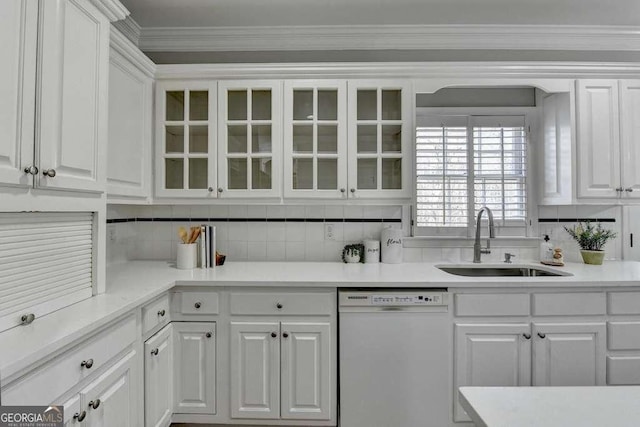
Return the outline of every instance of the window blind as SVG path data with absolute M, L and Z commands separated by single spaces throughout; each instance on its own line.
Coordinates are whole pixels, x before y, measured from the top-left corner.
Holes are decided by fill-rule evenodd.
M 471 117 L 471 123 L 473 127 L 473 147 L 474 169 L 473 174 L 474 214 L 485 205 L 492 210 L 495 220 L 503 223 L 500 225 L 523 225 L 527 215 L 526 202 L 526 192 L 527 152 L 524 116 L 511 116 L 501 117 L 497 116 L 477 117 Z
M 416 119 L 416 206 L 415 227 L 420 228 L 446 228 L 450 229 L 472 227 L 472 220 L 482 206 L 487 206 L 493 211 L 497 226 L 523 226 L 527 215 L 526 185 L 527 165 L 527 148 L 524 116 L 461 116 L 424 116 Z
M 33 314 L 37 318 L 56 310 L 92 296 L 92 283 L 93 213 L 70 213 L 0 213 L 0 331 L 22 324 L 21 315 Z
M 468 171 L 467 117 L 431 117 L 419 120 L 416 133 L 416 150 L 417 198 L 416 221 L 418 227 L 468 227 L 468 193 L 467 189 Z

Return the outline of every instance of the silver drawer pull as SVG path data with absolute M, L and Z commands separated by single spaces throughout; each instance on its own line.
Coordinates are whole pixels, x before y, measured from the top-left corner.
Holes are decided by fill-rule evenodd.
M 161 310 L 159 310 L 157 314 L 159 315 L 157 316 L 164 317 L 165 315 L 165 310 L 163 309 Z
M 96 399 L 95 401 L 90 401 L 88 405 L 90 407 L 93 409 L 97 409 L 100 405 L 101 402 L 100 399 Z
M 194 305 L 194 306 L 196 309 L 200 309 L 202 305 L 202 303 L 200 302 L 196 302 Z
M 276 305 L 277 309 L 281 309 L 283 308 L 283 304 L 281 303 L 277 303 Z
M 212 337 L 212 333 L 210 332 L 208 332 L 205 334 L 206 338 L 210 338 Z
M 156 349 L 151 350 L 151 355 L 155 356 L 158 355 L 159 351 L 158 348 L 154 348 Z
M 86 417 L 86 411 L 82 411 L 81 413 L 75 413 L 73 417 L 73 418 L 79 422 L 82 422 Z
M 81 366 L 87 369 L 91 369 L 94 363 L 94 360 L 92 359 L 87 359 L 89 360 L 82 361 Z

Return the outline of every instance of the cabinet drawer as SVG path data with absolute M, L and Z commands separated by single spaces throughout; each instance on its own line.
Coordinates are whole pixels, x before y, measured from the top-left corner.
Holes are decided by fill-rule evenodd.
M 607 357 L 607 385 L 640 385 L 640 357 L 615 356 Z
M 20 379 L 2 389 L 2 399 L 3 405 L 38 405 L 49 402 L 65 393 L 82 380 L 98 370 L 136 340 L 136 325 L 135 316 L 129 316 L 114 327 L 99 333 L 64 353 Z M 90 368 L 82 366 L 83 361 L 93 361 Z
M 533 295 L 533 314 L 537 316 L 594 315 L 601 315 L 606 313 L 606 295 L 603 293 L 538 293 Z
M 334 298 L 332 294 L 326 293 L 232 293 L 230 303 L 231 314 L 240 315 L 303 315 L 307 314 L 316 315 L 331 315 L 334 302 Z
M 530 314 L 530 298 L 528 294 L 457 294 L 455 297 L 455 312 L 456 316 L 526 316 Z
M 640 314 L 640 292 L 613 292 L 608 294 L 609 299 L 608 302 L 608 310 L 609 314 Z
M 169 319 L 169 298 L 166 294 L 143 307 L 142 312 L 142 322 L 143 334 L 145 334 L 159 325 L 162 325 L 167 323 Z
M 217 292 L 193 292 L 190 291 L 186 292 L 181 292 L 177 293 L 179 298 L 179 311 L 183 314 L 203 314 L 210 315 L 219 313 L 219 297 Z
M 640 322 L 609 322 L 608 325 L 607 335 L 608 339 L 608 348 L 611 350 L 640 350 Z

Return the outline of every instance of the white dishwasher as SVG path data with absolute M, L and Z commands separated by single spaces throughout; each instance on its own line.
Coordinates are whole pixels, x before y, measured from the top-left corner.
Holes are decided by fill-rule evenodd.
M 385 289 L 370 289 L 366 290 L 344 290 L 339 292 L 339 301 L 340 427 L 441 427 L 450 425 L 451 404 L 450 379 L 452 329 L 448 313 L 448 292 L 442 289 L 415 289 L 407 290 Z

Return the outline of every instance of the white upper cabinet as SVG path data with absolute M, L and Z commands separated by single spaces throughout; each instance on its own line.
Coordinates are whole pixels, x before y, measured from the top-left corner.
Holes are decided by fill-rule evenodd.
M 365 80 L 353 80 L 348 82 L 349 129 L 348 134 L 349 145 L 348 150 L 348 185 L 349 197 L 360 198 L 408 198 L 412 195 L 411 178 L 413 168 L 411 162 L 411 141 L 413 140 L 412 99 L 413 94 L 409 83 L 405 81 Z
M 36 142 L 39 172 L 36 186 L 44 188 L 100 192 L 104 190 L 106 171 L 105 162 L 107 133 L 109 37 L 110 21 L 91 2 L 78 0 L 52 0 L 41 2 L 40 19 L 40 79 Z
M 347 96 L 346 81 L 316 80 L 312 81 L 286 81 L 284 87 L 284 196 L 292 198 L 298 197 L 313 198 L 331 198 L 338 199 L 347 197 Z
M 112 27 L 109 69 L 109 115 L 107 169 L 107 193 L 109 197 L 126 197 L 147 198 L 150 194 L 153 96 L 153 74 L 156 66 L 134 45 L 116 29 Z
M 621 142 L 622 170 L 622 185 L 624 188 L 625 197 L 632 197 L 636 198 L 640 197 L 640 173 L 637 166 L 640 165 L 640 80 L 620 80 L 621 124 Z
M 35 93 L 38 0 L 2 0 L 0 4 L 0 16 L 4 17 L 0 30 L 0 37 L 4 59 L 0 65 L 0 126 L 3 130 L 3 138 L 0 138 L 0 184 L 6 185 L 29 186 L 33 184 L 32 175 L 23 170 L 33 166 Z
M 216 197 L 216 122 L 217 96 L 216 83 L 211 81 L 195 81 L 193 82 L 164 82 L 157 84 L 156 99 L 157 106 L 156 115 L 156 195 L 160 197 Z
M 218 189 L 219 197 L 231 198 L 244 197 L 281 197 L 282 125 L 282 83 L 278 81 L 223 81 L 219 83 L 218 132 Z
M 577 84 L 578 142 L 577 164 L 578 172 L 578 197 L 587 198 L 614 197 L 618 194 L 616 190 L 620 185 L 620 145 L 618 84 L 617 80 L 579 80 Z

